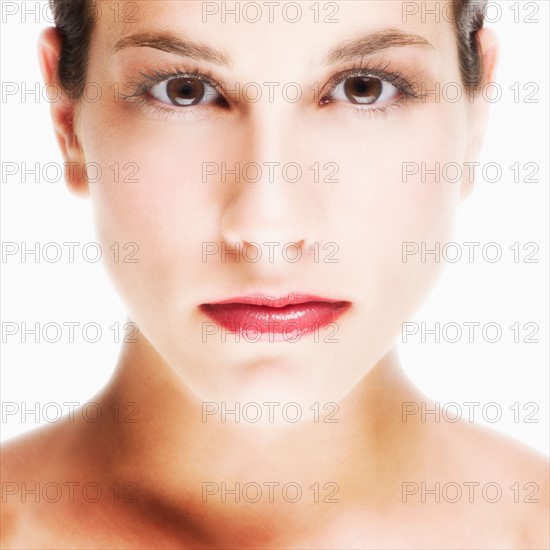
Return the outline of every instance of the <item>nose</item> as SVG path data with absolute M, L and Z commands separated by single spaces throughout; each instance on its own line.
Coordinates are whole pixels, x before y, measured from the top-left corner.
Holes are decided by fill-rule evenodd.
M 291 245 L 305 250 L 320 238 L 324 222 L 320 196 L 314 192 L 314 177 L 310 162 L 306 161 L 303 151 L 308 151 L 307 144 L 300 144 L 299 125 L 294 121 L 286 119 L 281 113 L 272 109 L 251 120 L 246 129 L 246 136 L 238 150 L 243 152 L 240 159 L 236 159 L 235 166 L 240 165 L 237 170 L 236 180 L 224 185 L 231 185 L 221 220 L 221 236 L 227 247 L 236 248 L 249 245 L 265 247 L 267 243 L 276 243 L 281 246 Z

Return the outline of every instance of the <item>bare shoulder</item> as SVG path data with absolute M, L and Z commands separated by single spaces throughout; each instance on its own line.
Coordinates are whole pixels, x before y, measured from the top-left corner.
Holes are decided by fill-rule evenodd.
M 59 431 L 58 426 L 47 425 L 35 429 L 7 441 L 2 444 L 0 448 L 2 480 L 23 481 L 31 474 L 40 468 L 40 463 L 45 457 L 44 452 L 48 447 L 51 455 L 52 449 L 51 445 Z
M 32 460 L 29 460 L 32 455 L 35 442 L 35 435 L 26 434 L 2 444 L 0 448 L 0 468 L 2 503 L 0 510 L 0 521 L 1 527 L 0 544 L 1 548 L 11 548 L 14 543 L 23 515 L 24 508 L 20 498 L 13 498 L 15 494 L 19 492 L 23 481 L 26 477 L 24 473 L 31 466 Z
M 501 503 L 499 510 L 504 513 L 507 523 L 515 531 L 518 548 L 543 549 L 550 549 L 550 466 L 548 457 L 526 445 L 485 426 L 462 421 L 453 425 L 444 437 L 450 453 L 460 457 L 464 464 L 464 474 L 480 484 L 481 492 L 485 487 L 487 494 L 486 499 Z
M 62 432 L 61 426 L 51 426 L 47 425 L 30 431 L 3 443 L 0 448 L 1 466 L 0 474 L 1 480 L 2 504 L 0 514 L 1 529 L 0 542 L 0 548 L 13 548 L 18 547 L 17 540 L 29 518 L 29 511 L 36 509 L 32 504 L 36 501 L 37 487 L 39 492 L 48 478 L 49 472 L 48 464 L 53 457 L 55 461 L 56 449 L 59 449 L 59 439 Z

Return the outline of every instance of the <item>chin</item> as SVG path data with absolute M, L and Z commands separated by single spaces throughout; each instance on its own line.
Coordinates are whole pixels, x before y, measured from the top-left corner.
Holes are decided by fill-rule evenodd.
M 336 406 L 326 404 L 340 402 L 352 389 L 352 383 L 344 386 L 345 381 L 341 375 L 337 377 L 325 372 L 322 365 L 311 362 L 298 366 L 282 359 L 271 358 L 233 366 L 232 376 L 227 376 L 214 387 L 203 388 L 198 391 L 203 408 L 207 402 L 212 417 L 220 418 L 223 411 L 236 410 L 241 413 L 242 422 L 246 422 L 245 417 L 249 418 L 251 424 L 277 424 L 277 420 L 284 424 L 291 424 L 309 420 L 313 422 L 315 415 L 323 417 Z M 227 415 L 228 422 L 234 421 L 235 414 Z

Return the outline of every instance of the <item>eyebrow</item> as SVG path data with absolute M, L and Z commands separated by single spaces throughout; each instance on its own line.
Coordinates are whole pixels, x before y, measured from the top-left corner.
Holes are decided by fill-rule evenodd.
M 157 33 L 139 32 L 120 39 L 114 44 L 114 52 L 117 53 L 124 49 L 132 47 L 148 47 L 185 57 L 230 67 L 232 63 L 231 57 L 221 51 L 206 45 L 200 43 L 182 39 L 170 33 Z
M 185 57 L 230 67 L 232 63 L 231 57 L 222 51 L 200 43 L 182 39 L 170 33 L 160 33 L 139 32 L 120 39 L 114 44 L 114 53 L 130 47 L 148 47 Z M 419 46 L 432 49 L 436 49 L 428 40 L 421 36 L 402 32 L 396 29 L 388 29 L 366 34 L 355 40 L 344 43 L 329 51 L 321 63 L 324 65 L 328 65 L 362 56 L 367 56 L 380 51 L 394 47 Z
M 435 46 L 422 36 L 402 32 L 396 29 L 387 29 L 366 34 L 355 40 L 344 43 L 329 51 L 322 63 L 324 66 L 338 62 L 345 61 L 358 57 L 371 55 L 377 52 L 394 47 L 417 46 L 436 50 Z

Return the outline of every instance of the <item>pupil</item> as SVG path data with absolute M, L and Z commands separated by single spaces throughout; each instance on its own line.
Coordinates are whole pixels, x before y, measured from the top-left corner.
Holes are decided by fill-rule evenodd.
M 361 104 L 370 104 L 375 102 L 382 94 L 382 82 L 379 78 L 361 77 L 354 77 L 347 80 L 345 87 L 346 96 L 353 102 Z

